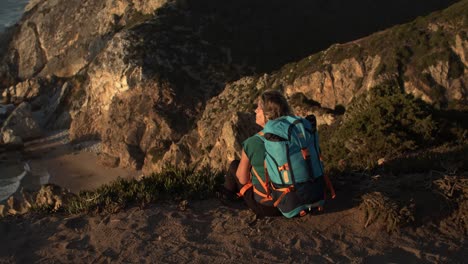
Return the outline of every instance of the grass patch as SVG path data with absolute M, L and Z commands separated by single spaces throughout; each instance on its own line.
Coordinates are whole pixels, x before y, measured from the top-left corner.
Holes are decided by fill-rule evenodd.
M 183 170 L 172 168 L 168 168 L 164 172 L 145 177 L 139 181 L 135 179 L 127 180 L 120 178 L 111 184 L 105 185 L 93 191 L 83 191 L 73 198 L 64 206 L 64 210 L 68 213 L 72 214 L 92 212 L 96 211 L 100 212 L 102 211 L 112 213 L 131 205 L 137 205 L 144 206 L 148 204 L 163 200 L 170 201 L 179 201 L 185 199 L 204 199 L 214 196 L 216 187 L 221 184 L 222 178 L 221 173 L 214 173 L 206 169 L 196 172 L 193 170 Z

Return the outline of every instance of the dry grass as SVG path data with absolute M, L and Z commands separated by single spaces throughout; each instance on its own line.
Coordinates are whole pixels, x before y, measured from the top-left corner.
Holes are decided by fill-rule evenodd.
M 365 222 L 364 227 L 366 228 L 372 224 L 377 223 L 383 224 L 388 232 L 397 231 L 401 226 L 410 222 L 414 221 L 414 217 L 411 209 L 407 206 L 401 207 L 393 200 L 386 196 L 380 192 L 373 192 L 362 195 L 362 201 L 359 207 L 365 214 Z

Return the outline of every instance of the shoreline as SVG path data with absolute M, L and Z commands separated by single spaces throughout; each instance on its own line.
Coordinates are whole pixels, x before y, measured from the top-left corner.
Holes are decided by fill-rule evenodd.
M 106 167 L 98 162 L 100 151 L 100 143 L 96 141 L 83 142 L 73 145 L 69 143 L 67 130 L 49 132 L 46 136 L 32 141 L 26 142 L 23 150 L 19 151 L 13 151 L 2 153 L 3 159 L 0 165 L 0 170 L 7 173 L 0 175 L 2 180 L 12 179 L 24 172 L 23 166 L 26 161 L 29 165 L 32 171 L 28 175 L 21 180 L 21 184 L 15 192 L 22 188 L 34 190 L 47 183 L 55 184 L 61 187 L 69 190 L 73 193 L 78 193 L 84 190 L 90 191 L 115 180 L 119 177 L 126 179 L 136 178 L 141 175 L 141 171 L 118 168 L 112 168 Z
M 0 34 L 4 32 L 5 29 L 10 27 L 14 25 L 20 20 L 24 13 L 26 6 L 33 0 L 23 0 L 9 1 L 7 0 L 7 1 L 1 4 L 0 5 L 0 19 L 0 30 Z

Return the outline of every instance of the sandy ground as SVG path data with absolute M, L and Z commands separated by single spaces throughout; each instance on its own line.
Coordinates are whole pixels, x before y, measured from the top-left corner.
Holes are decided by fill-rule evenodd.
M 256 219 L 252 213 L 241 205 L 227 206 L 214 199 L 189 203 L 188 208 L 183 210 L 176 204 L 156 204 L 144 209 L 133 207 L 112 215 L 80 215 L 69 217 L 58 215 L 43 218 L 36 216 L 9 218 L 0 221 L 0 263 L 203 263 L 462 263 L 466 263 L 467 251 L 466 238 L 458 234 L 432 224 L 415 228 L 407 228 L 398 233 L 389 234 L 376 225 L 364 229 L 362 215 L 356 208 L 338 208 L 332 205 L 326 213 L 315 215 L 311 214 L 301 218 L 287 219 L 281 217 Z
M 217 199 L 198 201 L 188 201 L 188 207 L 182 207 L 176 202 L 162 202 L 143 208 L 134 206 L 113 214 L 68 215 L 58 214 L 47 216 L 30 214 L 25 216 L 7 217 L 0 220 L 0 263 L 293 263 L 465 263 L 468 258 L 468 247 L 464 231 L 455 229 L 448 220 L 439 222 L 427 221 L 416 226 L 406 227 L 399 232 L 387 233 L 382 225 L 374 224 L 364 229 L 364 215 L 350 198 L 355 195 L 346 192 L 346 186 L 337 185 L 338 198 L 329 203 L 324 213 L 313 213 L 300 218 L 286 219 L 281 217 L 258 219 L 240 202 L 222 202 Z M 50 181 L 74 190 L 94 188 L 119 176 L 132 177 L 138 172 L 104 168 L 96 162 L 96 155 L 85 147 L 78 149 L 63 143 L 63 139 L 59 136 L 28 145 L 31 164 L 37 168 L 42 164 L 51 172 Z

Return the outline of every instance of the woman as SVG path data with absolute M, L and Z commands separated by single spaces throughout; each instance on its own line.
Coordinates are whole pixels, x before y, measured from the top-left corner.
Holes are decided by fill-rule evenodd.
M 265 174 L 264 170 L 265 150 L 264 143 L 260 133 L 250 137 L 242 143 L 243 149 L 240 162 L 236 160 L 231 163 L 227 176 L 226 177 L 225 188 L 230 191 L 235 192 L 239 192 L 250 209 L 254 211 L 259 217 L 268 216 L 278 216 L 282 214 L 277 208 L 273 206 L 273 202 L 266 192 L 265 183 Z M 287 115 L 292 115 L 291 109 L 287 102 L 286 98 L 278 91 L 269 90 L 263 93 L 258 100 L 258 105 L 255 111 L 256 117 L 256 123 L 263 128 L 268 120 L 272 120 Z

